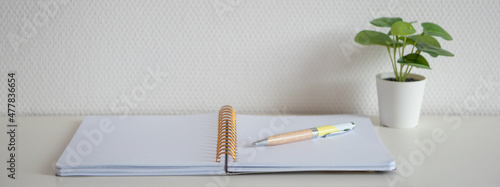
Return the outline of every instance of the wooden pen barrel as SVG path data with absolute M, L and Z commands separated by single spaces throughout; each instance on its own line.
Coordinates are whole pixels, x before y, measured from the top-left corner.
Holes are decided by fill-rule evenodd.
M 313 133 L 311 129 L 305 129 L 303 130 L 291 132 L 286 133 L 272 136 L 267 138 L 268 144 L 269 145 L 275 145 L 289 143 L 298 141 L 305 140 L 313 138 Z

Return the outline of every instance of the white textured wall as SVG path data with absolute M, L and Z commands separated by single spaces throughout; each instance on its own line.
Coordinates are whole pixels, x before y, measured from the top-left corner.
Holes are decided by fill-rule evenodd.
M 375 80 L 376 73 L 392 71 L 385 47 L 363 47 L 354 43 L 353 38 L 361 29 L 374 29 L 368 21 L 381 16 L 399 16 L 408 21 L 419 20 L 415 27 L 420 30 L 420 22 L 433 21 L 444 27 L 455 39 L 451 42 L 441 41 L 443 47 L 453 52 L 457 57 L 428 58 L 433 70 L 414 70 L 428 79 L 422 111 L 428 114 L 500 115 L 500 64 L 499 60 L 500 0 L 471 1 L 450 1 L 416 0 L 410 1 L 364 0 L 360 1 L 338 0 L 243 0 L 175 1 L 109 0 L 103 1 L 77 0 L 25 0 L 21 1 L 1 0 L 0 5 L 0 89 L 0 105 L 6 106 L 7 72 L 17 72 L 17 115 L 137 114 L 185 114 L 217 111 L 224 104 L 234 105 L 239 113 L 256 114 L 296 113 L 309 114 L 340 113 L 357 113 L 373 115 L 378 114 Z

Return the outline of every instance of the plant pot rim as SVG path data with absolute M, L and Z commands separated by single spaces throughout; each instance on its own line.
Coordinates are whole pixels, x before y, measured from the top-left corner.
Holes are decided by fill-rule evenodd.
M 425 81 L 427 79 L 423 76 L 418 74 L 410 73 L 407 78 L 411 78 L 415 79 L 415 81 L 407 82 L 400 82 L 388 80 L 386 80 L 384 79 L 391 78 L 395 78 L 394 72 L 388 72 L 384 73 L 380 73 L 376 75 L 376 79 L 387 82 L 398 83 L 402 84 L 406 84 L 417 83 Z

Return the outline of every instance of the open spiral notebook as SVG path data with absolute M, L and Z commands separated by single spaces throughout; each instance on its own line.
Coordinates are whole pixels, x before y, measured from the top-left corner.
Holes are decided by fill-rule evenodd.
M 86 116 L 67 147 L 56 164 L 57 176 L 124 176 L 147 175 L 218 175 L 271 172 L 322 171 L 389 171 L 395 169 L 395 160 L 385 148 L 377 135 L 369 118 L 365 116 L 355 115 L 276 116 L 264 116 L 236 115 L 232 107 L 224 105 L 219 114 L 209 114 L 177 116 Z M 272 135 L 324 125 L 341 123 L 354 121 L 356 129 L 344 135 L 327 138 L 315 139 L 274 146 L 254 147 L 250 143 Z

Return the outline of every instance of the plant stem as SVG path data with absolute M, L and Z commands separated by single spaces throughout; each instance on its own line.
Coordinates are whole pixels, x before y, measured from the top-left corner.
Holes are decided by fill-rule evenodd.
M 406 79 L 407 75 L 408 77 L 409 71 L 407 70 L 411 69 L 410 66 L 407 66 L 403 77 L 404 77 L 405 81 Z M 412 65 L 411 67 L 413 67 Z
M 413 67 L 414 66 L 410 67 L 410 68 L 407 73 L 406 72 L 404 78 L 406 81 L 406 79 L 409 75 Z
M 401 64 L 400 67 L 400 80 L 401 78 L 400 82 L 404 82 L 405 81 L 403 73 L 403 70 L 404 64 Z
M 396 42 L 398 43 L 396 43 L 398 50 L 399 57 L 401 57 L 401 52 L 399 44 L 399 36 L 396 36 Z
M 413 53 L 415 47 L 416 47 L 418 40 L 424 35 L 423 31 L 422 34 L 418 37 L 416 41 L 414 41 L 414 43 L 411 53 Z
M 407 36 L 405 36 L 404 39 L 402 50 L 402 55 L 404 55 L 404 52 L 406 44 Z
M 390 47 L 388 43 L 387 47 L 388 53 L 391 60 L 391 64 L 393 68 L 393 71 L 396 72 L 396 63 L 393 59 L 390 51 Z
M 400 54 L 400 58 L 402 58 L 403 57 L 406 44 L 407 36 L 405 35 L 402 48 L 402 53 Z M 406 78 L 403 74 L 403 69 L 404 65 L 402 64 L 401 66 L 400 73 L 403 78 L 404 79 L 400 81 L 404 82 Z M 407 71 L 408 67 L 408 65 L 406 69 Z M 406 75 L 406 72 L 405 73 Z
M 394 39 L 393 43 L 394 42 L 393 46 L 394 50 L 393 48 L 394 52 L 394 61 L 398 61 L 396 59 L 397 48 L 396 50 L 396 42 L 397 44 L 396 36 L 393 35 L 393 41 Z M 395 77 L 396 81 L 399 81 L 399 75 L 398 77 L 397 66 L 395 70 L 394 69 Z

